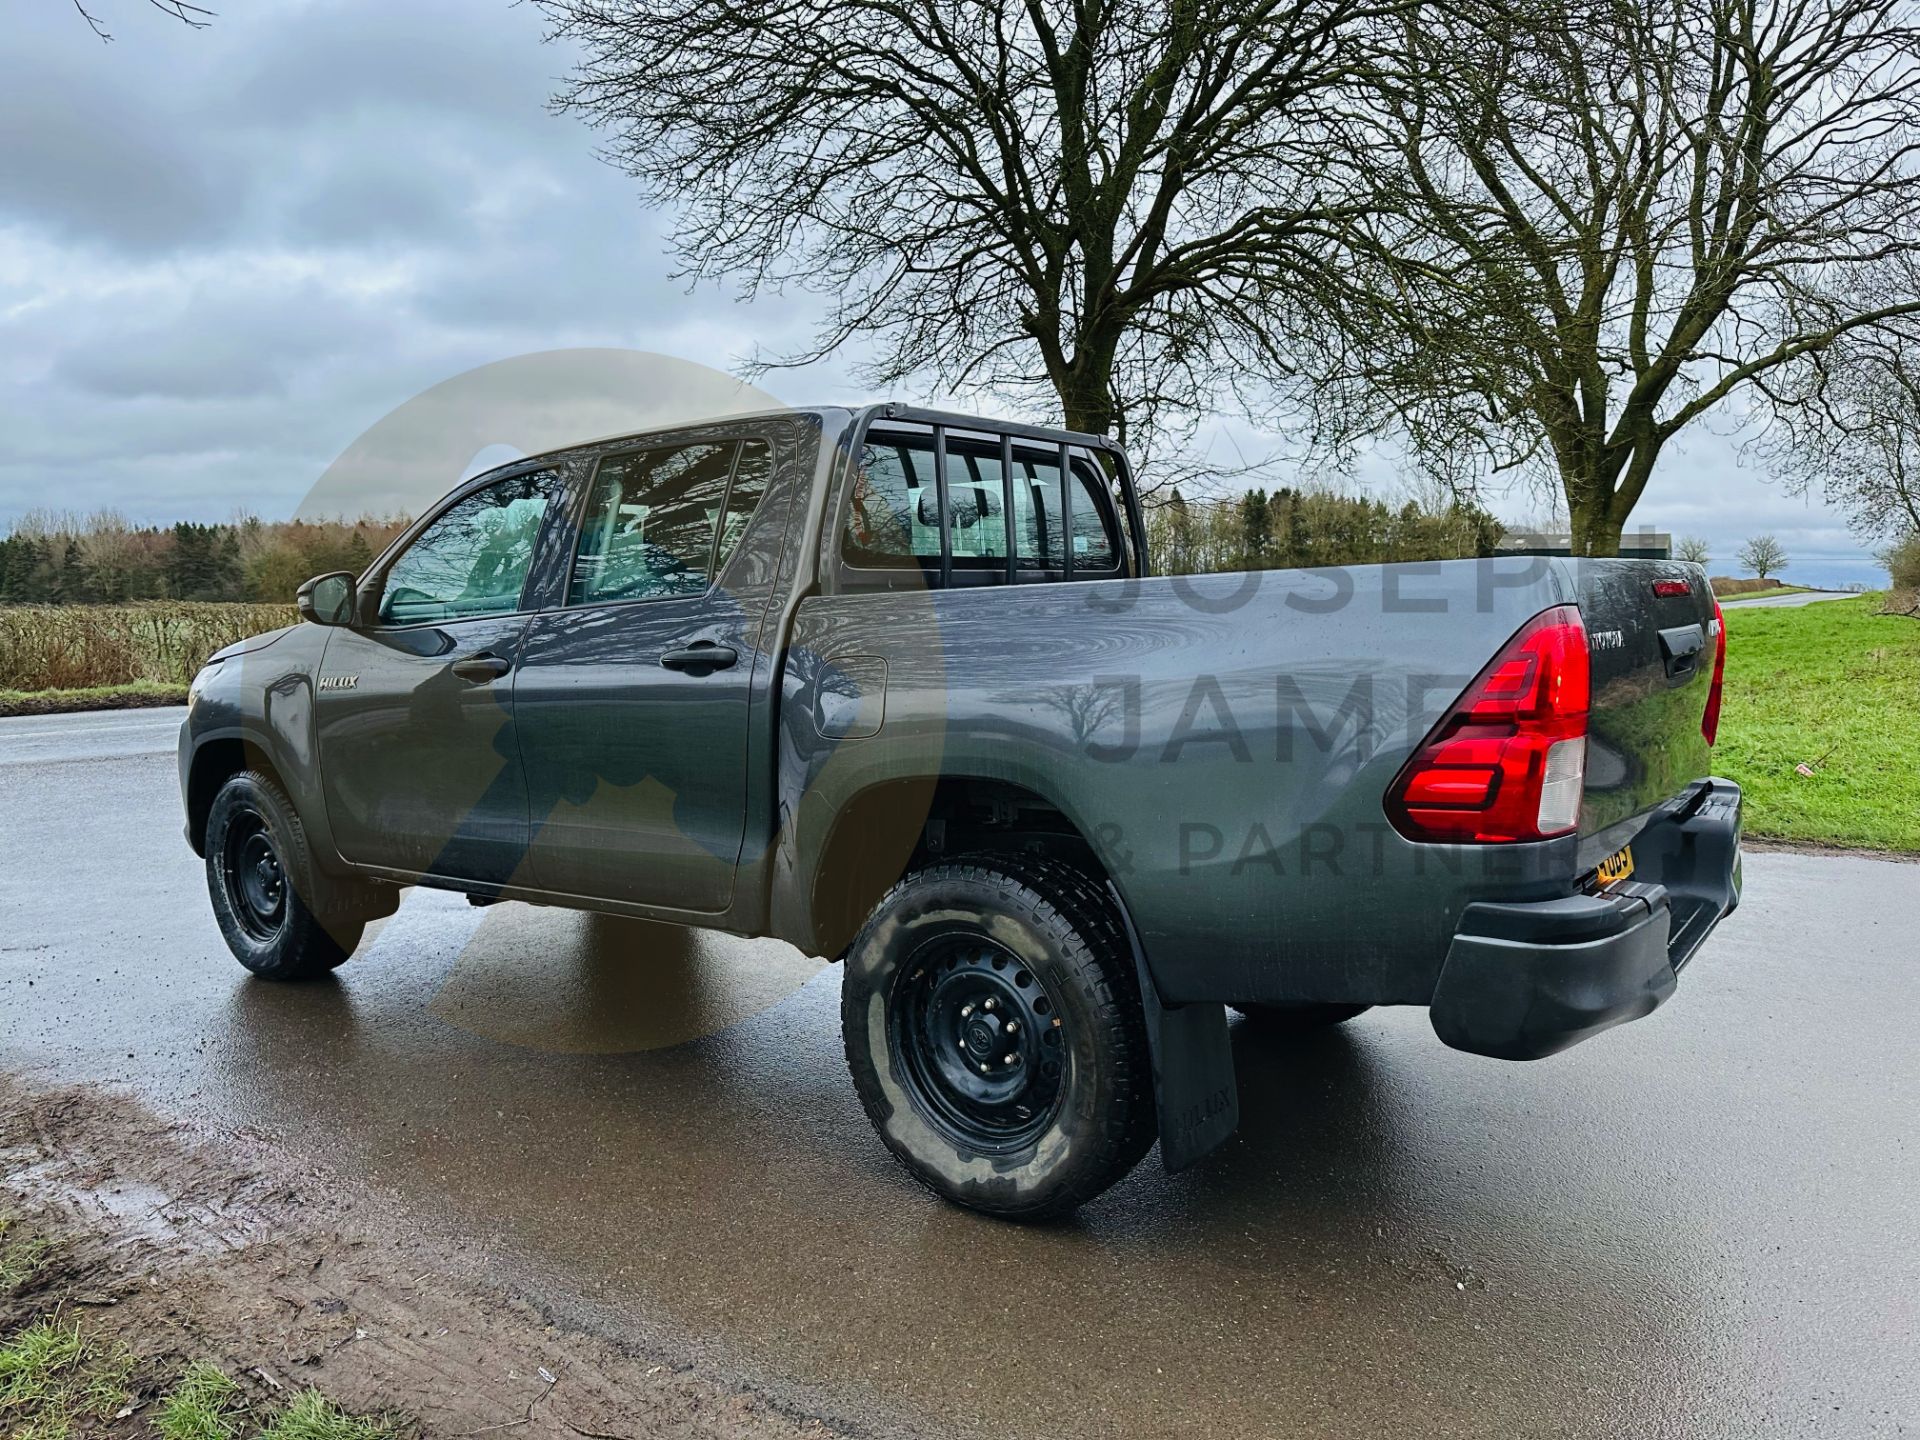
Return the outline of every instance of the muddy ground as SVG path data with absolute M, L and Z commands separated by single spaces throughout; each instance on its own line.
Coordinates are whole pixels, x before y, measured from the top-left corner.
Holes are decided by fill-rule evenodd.
M 17 1229 L 55 1240 L 55 1249 L 33 1282 L 13 1298 L 0 1295 L 0 1338 L 49 1313 L 78 1316 L 90 1334 L 128 1345 L 139 1358 L 136 1411 L 102 1433 L 149 1436 L 148 1409 L 189 1364 L 212 1361 L 264 1402 L 315 1386 L 353 1412 L 396 1412 L 421 1436 L 818 1438 L 846 1433 L 670 1361 L 560 1326 L 535 1303 L 481 1281 L 486 1254 L 416 1223 L 395 1200 L 290 1156 L 260 1134 L 243 1131 L 207 1138 L 160 1120 L 130 1101 L 75 1087 L 37 1092 L 0 1077 L 0 1211 L 14 1215 Z

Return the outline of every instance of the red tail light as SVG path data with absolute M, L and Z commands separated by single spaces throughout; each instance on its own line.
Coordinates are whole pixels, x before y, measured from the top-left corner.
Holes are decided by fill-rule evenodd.
M 1587 636 L 1577 607 L 1561 605 L 1530 619 L 1463 693 L 1407 763 L 1389 790 L 1385 809 L 1398 832 L 1419 841 L 1507 842 L 1543 839 L 1575 829 L 1583 793 L 1590 678 Z
M 1709 745 L 1715 744 L 1721 709 L 1727 640 L 1725 623 L 1720 605 L 1716 598 L 1714 605 L 1713 626 L 1715 633 L 1715 657 L 1711 683 L 1701 727 L 1704 738 Z

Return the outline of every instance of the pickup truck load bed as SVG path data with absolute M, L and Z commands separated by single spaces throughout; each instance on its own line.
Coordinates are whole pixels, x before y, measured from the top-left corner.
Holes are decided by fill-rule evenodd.
M 1726 638 L 1702 570 L 1686 563 L 1524 557 L 1206 576 L 1151 577 L 1126 459 L 1104 438 L 896 406 L 755 415 L 595 443 L 509 465 L 462 485 L 360 575 L 320 576 L 301 590 L 303 623 L 222 651 L 199 677 L 180 745 L 188 840 L 206 857 L 215 914 L 241 962 L 270 979 L 321 974 L 349 956 L 364 924 L 414 884 L 780 938 L 845 963 L 843 1029 L 855 1085 L 887 1146 L 940 1194 L 996 1214 L 1042 1216 L 1091 1199 L 1159 1140 L 1169 1167 L 1189 1165 L 1230 1136 L 1237 1117 L 1226 1009 L 1278 1032 L 1342 1020 L 1373 1004 L 1425 1005 L 1446 1044 L 1503 1059 L 1537 1059 L 1654 1008 L 1739 892 L 1740 792 L 1710 772 Z

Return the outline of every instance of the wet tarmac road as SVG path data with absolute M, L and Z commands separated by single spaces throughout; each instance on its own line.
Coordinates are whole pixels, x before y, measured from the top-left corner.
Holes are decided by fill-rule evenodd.
M 454 897 L 416 893 L 333 983 L 285 988 L 250 982 L 226 954 L 208 913 L 199 864 L 182 843 L 171 752 L 179 711 L 0 721 L 0 1065 L 45 1081 L 107 1081 L 207 1128 L 253 1125 L 482 1238 L 505 1273 L 566 1313 L 876 1432 L 1012 1436 L 1305 1435 L 1862 1436 L 1920 1431 L 1920 968 L 1920 866 L 1782 854 L 1750 856 L 1747 898 L 1657 1015 L 1549 1061 L 1518 1067 L 1446 1051 L 1417 1011 L 1372 1012 L 1338 1033 L 1287 1046 L 1236 1032 L 1245 1125 L 1229 1149 L 1193 1173 L 1167 1178 L 1153 1159 L 1070 1226 L 1022 1230 L 946 1209 L 897 1171 L 865 1124 L 839 1060 L 836 973 L 785 949 L 510 905 L 477 912 Z
M 1763 594 L 1750 597 L 1730 597 L 1723 600 L 1723 606 L 1739 606 L 1743 608 L 1798 608 L 1809 604 L 1859 597 L 1854 592 L 1829 592 L 1815 591 L 1781 596 L 1770 596 Z

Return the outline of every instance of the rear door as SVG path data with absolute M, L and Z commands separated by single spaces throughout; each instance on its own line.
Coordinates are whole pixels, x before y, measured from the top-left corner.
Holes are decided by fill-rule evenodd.
M 563 484 L 554 471 L 542 468 L 493 480 L 455 497 L 370 584 L 379 588 L 376 620 L 366 627 L 330 631 L 315 695 L 316 735 L 329 821 L 342 856 L 355 864 L 483 882 L 507 883 L 522 864 L 528 836 L 526 785 L 514 728 L 512 677 L 528 622 L 524 598 L 537 546 Z
M 554 892 L 711 914 L 728 909 L 745 830 L 749 725 L 753 679 L 773 578 L 766 566 L 733 566 L 740 540 L 766 493 L 776 452 L 766 436 L 728 436 L 605 456 L 590 479 L 563 607 L 538 616 L 525 643 L 515 681 L 515 709 L 533 816 L 530 864 L 539 885 Z
M 1686 563 L 1640 560 L 1583 560 L 1572 563 L 1591 659 L 1591 691 L 1586 788 L 1580 829 L 1583 835 L 1607 834 L 1608 843 L 1626 843 L 1637 819 L 1711 773 L 1711 751 L 1702 729 L 1715 658 L 1714 602 L 1703 571 Z

